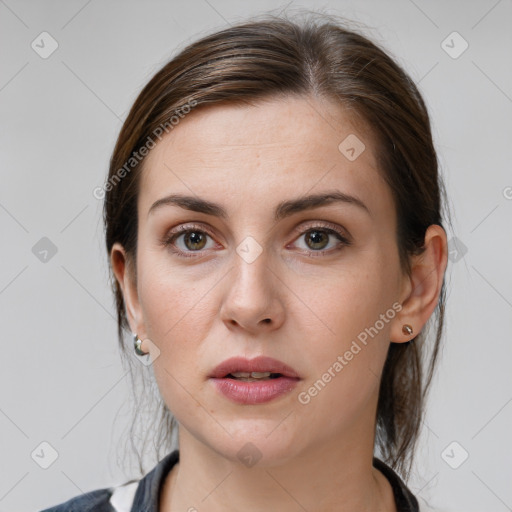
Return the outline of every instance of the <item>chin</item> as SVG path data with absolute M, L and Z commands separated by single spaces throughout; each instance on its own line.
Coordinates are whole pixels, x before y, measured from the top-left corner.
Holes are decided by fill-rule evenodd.
M 274 420 L 251 420 L 236 421 L 236 425 L 226 425 L 226 429 L 233 435 L 225 434 L 222 439 L 218 437 L 208 440 L 211 447 L 218 453 L 230 461 L 241 463 L 249 468 L 254 466 L 263 467 L 269 467 L 278 466 L 285 463 L 299 455 L 304 440 L 304 436 L 293 436 L 292 432 L 280 425 Z M 300 445 L 297 439 L 301 438 Z

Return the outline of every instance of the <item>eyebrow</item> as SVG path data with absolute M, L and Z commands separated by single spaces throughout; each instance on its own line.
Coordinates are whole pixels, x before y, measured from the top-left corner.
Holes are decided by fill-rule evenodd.
M 310 195 L 297 198 L 281 202 L 277 206 L 274 213 L 274 220 L 278 221 L 299 212 L 324 206 L 335 203 L 343 203 L 356 206 L 365 211 L 371 216 L 372 215 L 369 209 L 361 200 L 354 196 L 336 190 L 328 192 Z M 172 194 L 158 200 L 153 203 L 148 212 L 148 216 L 156 210 L 164 206 L 173 205 L 181 208 L 214 216 L 224 219 L 228 217 L 227 211 L 221 205 L 201 198 L 197 196 L 190 196 L 179 194 Z

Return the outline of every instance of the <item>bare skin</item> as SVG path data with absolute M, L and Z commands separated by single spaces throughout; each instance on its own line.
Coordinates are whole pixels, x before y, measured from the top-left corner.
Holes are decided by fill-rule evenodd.
M 435 224 L 426 231 L 424 254 L 414 257 L 410 277 L 400 268 L 396 238 L 396 215 L 391 193 L 377 167 L 371 134 L 333 102 L 313 97 L 289 97 L 263 102 L 255 106 L 217 105 L 192 112 L 148 154 L 139 190 L 137 276 L 135 280 L 132 262 L 119 243 L 112 248 L 111 263 L 124 295 L 130 327 L 144 341 L 141 347 L 157 356 L 152 365 L 162 397 L 179 422 L 180 461 L 165 479 L 159 510 L 165 512 L 204 510 L 211 512 L 278 510 L 282 512 L 355 512 L 397 512 L 390 484 L 372 464 L 379 383 L 389 344 L 409 341 L 426 323 L 437 305 L 447 261 L 446 232 Z M 302 378 L 294 390 L 271 401 L 255 405 L 239 405 L 219 393 L 209 377 L 214 367 L 231 356 L 254 357 L 265 354 L 291 365 Z M 274 210 L 280 202 L 336 190 L 358 198 L 367 208 L 348 202 L 334 202 L 275 220 Z M 218 203 L 226 210 L 226 218 L 166 204 L 149 211 L 154 202 L 171 194 L 182 194 Z M 382 324 L 382 328 L 333 376 L 333 363 L 347 352 L 364 328 Z M 365 143 L 365 150 L 352 162 L 337 147 L 351 133 Z M 249 264 L 235 250 L 250 235 L 263 251 Z M 237 453 L 250 441 L 262 457 L 251 468 L 243 464 Z M 332 379 L 314 397 L 307 392 L 331 368 Z M 191 243 L 182 233 L 173 239 L 168 235 L 181 225 L 197 234 Z M 413 325 L 414 335 L 403 334 L 402 325 Z M 351 243 L 345 244 L 331 230 L 336 230 Z M 298 399 L 300 393 L 311 398 L 306 404 Z M 317 238 L 307 236 L 313 228 Z

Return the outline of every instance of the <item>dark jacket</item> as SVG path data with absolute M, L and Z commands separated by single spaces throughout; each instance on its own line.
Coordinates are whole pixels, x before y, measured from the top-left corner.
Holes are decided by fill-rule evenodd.
M 179 451 L 175 450 L 162 459 L 146 476 L 139 480 L 133 480 L 121 486 L 98 489 L 70 499 L 62 504 L 46 509 L 40 512 L 159 512 L 159 493 L 166 476 L 179 459 Z M 423 508 L 419 508 L 418 501 L 394 470 L 375 457 L 372 464 L 386 476 L 392 487 L 398 512 L 422 512 Z

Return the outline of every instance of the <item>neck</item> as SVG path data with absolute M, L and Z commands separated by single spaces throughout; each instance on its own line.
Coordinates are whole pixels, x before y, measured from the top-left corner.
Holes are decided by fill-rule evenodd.
M 386 477 L 373 467 L 373 432 L 371 443 L 366 443 L 367 449 L 363 449 L 360 443 L 344 442 L 338 438 L 327 440 L 288 460 L 271 465 L 246 467 L 237 460 L 227 459 L 200 442 L 180 426 L 180 461 L 173 469 L 166 480 L 162 494 L 160 512 L 173 512 L 179 510 L 199 510 L 206 509 L 211 512 L 223 512 L 243 510 L 247 512 L 260 511 L 265 508 L 282 512 L 326 512 L 335 510 L 339 512 L 396 512 L 392 489 Z M 367 434 L 359 430 L 359 439 Z

